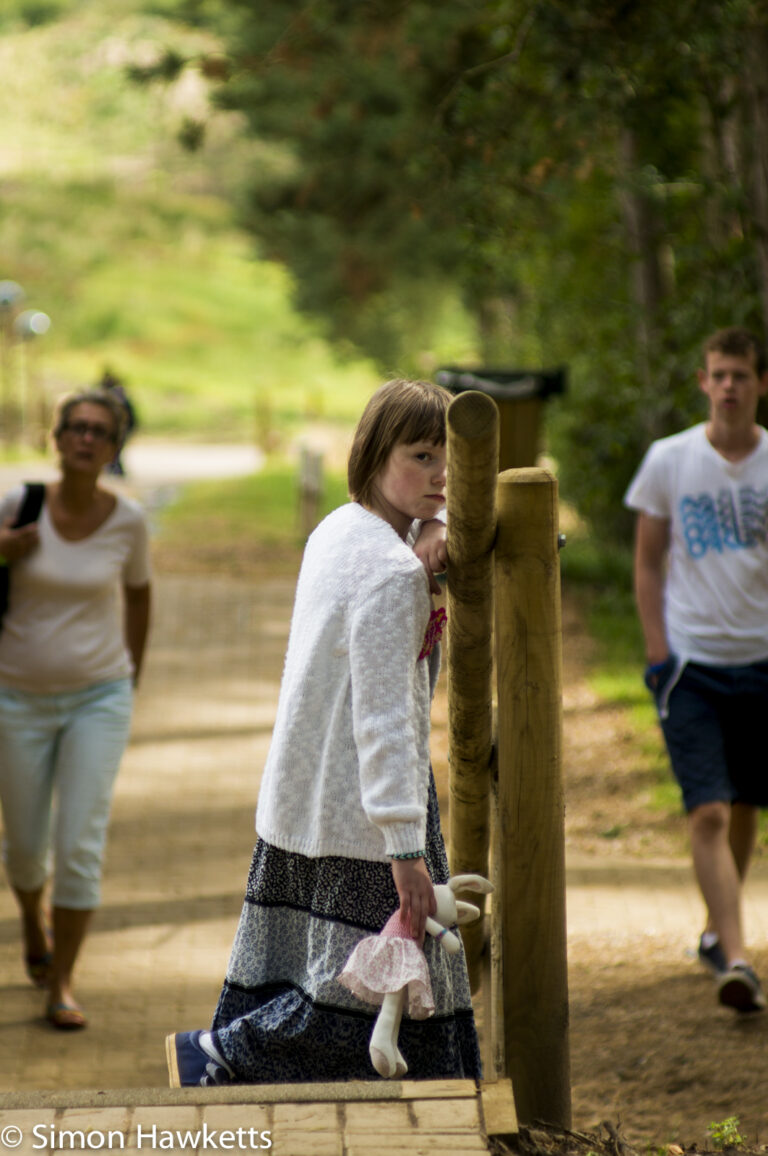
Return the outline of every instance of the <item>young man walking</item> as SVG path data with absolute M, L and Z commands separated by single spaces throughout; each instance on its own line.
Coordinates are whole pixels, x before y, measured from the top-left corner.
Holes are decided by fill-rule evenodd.
M 747 958 L 742 932 L 741 891 L 755 843 L 759 807 L 768 805 L 768 779 L 764 751 L 765 720 L 768 713 L 768 432 L 756 423 L 758 400 L 768 389 L 766 354 L 758 338 L 735 326 L 715 333 L 704 345 L 705 367 L 699 371 L 699 386 L 708 399 L 708 420 L 651 445 L 625 496 L 625 504 L 636 511 L 635 594 L 646 645 L 646 682 L 654 694 L 674 775 L 679 783 L 688 820 L 694 870 L 709 916 L 698 946 L 699 959 L 715 974 L 719 1002 L 740 1012 L 757 1012 L 767 1005 L 758 979 Z

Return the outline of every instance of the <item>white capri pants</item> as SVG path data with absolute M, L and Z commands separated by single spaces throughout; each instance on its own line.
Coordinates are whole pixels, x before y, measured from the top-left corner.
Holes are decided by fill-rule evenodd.
M 44 885 L 50 872 L 51 850 L 53 861 L 53 906 L 90 911 L 99 904 L 102 863 L 114 783 L 129 736 L 133 695 L 131 679 L 125 678 L 97 684 L 75 692 L 36 694 L 0 687 L 0 798 L 4 826 L 2 852 L 10 884 L 21 891 L 34 891 Z

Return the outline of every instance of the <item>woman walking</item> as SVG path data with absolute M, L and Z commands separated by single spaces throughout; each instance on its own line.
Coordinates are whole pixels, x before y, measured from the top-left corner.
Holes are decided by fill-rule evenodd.
M 124 436 L 124 411 L 118 400 L 103 391 L 89 390 L 66 397 L 58 411 L 53 434 L 60 461 L 60 478 L 47 485 L 38 521 L 14 529 L 13 523 L 23 498 L 23 487 L 14 488 L 0 503 L 0 553 L 9 565 L 9 602 L 0 633 L 0 797 L 4 822 L 3 859 L 20 908 L 26 968 L 33 984 L 47 991 L 46 1017 L 57 1030 L 85 1028 L 86 1016 L 73 995 L 72 973 L 99 897 L 101 871 L 113 785 L 129 735 L 133 690 L 139 679 L 149 623 L 150 596 L 147 524 L 137 503 L 101 487 L 98 480 Z M 50 856 L 53 862 L 50 917 L 45 896 Z

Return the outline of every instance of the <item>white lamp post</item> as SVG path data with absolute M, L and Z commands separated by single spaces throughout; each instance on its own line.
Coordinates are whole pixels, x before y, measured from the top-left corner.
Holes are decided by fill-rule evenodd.
M 19 388 L 20 434 L 22 441 L 27 441 L 30 412 L 35 407 L 40 415 L 41 427 L 39 440 L 44 446 L 45 438 L 45 420 L 42 390 L 33 391 L 29 386 L 38 384 L 36 375 L 30 373 L 29 360 L 27 349 L 28 343 L 48 332 L 51 322 L 47 314 L 38 310 L 28 309 L 18 314 L 13 323 L 13 330 L 18 342 L 19 364 Z M 33 392 L 37 392 L 37 398 L 33 397 Z

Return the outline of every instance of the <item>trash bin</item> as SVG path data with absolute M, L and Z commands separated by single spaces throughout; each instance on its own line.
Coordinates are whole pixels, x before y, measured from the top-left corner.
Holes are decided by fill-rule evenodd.
M 539 452 L 543 403 L 548 397 L 566 392 L 567 370 L 563 367 L 547 370 L 530 371 L 522 369 L 467 369 L 456 367 L 447 367 L 436 370 L 435 381 L 455 394 L 468 390 L 475 390 L 487 394 L 497 403 L 499 411 L 499 471 L 534 465 Z

